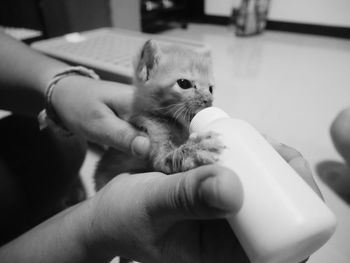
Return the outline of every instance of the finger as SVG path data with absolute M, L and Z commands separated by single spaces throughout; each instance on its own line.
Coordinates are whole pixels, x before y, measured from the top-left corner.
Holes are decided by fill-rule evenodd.
M 116 114 L 122 119 L 124 120 L 130 117 L 130 112 L 131 114 L 133 106 L 133 102 L 135 95 L 135 87 L 131 85 L 119 83 L 117 85 L 115 83 L 105 82 L 109 84 L 107 87 L 109 89 L 109 93 L 108 91 L 103 98 L 104 103 Z
M 290 161 L 291 160 L 297 156 L 301 156 L 301 154 L 297 151 L 291 147 L 285 145 L 275 140 L 268 136 L 264 135 L 264 136 L 266 139 L 277 152 L 289 163 Z
M 110 146 L 118 149 L 125 152 L 131 153 L 136 156 L 141 157 L 147 157 L 150 150 L 150 141 L 146 134 L 142 133 L 130 124 L 127 122 L 120 119 L 114 115 L 109 116 L 102 119 L 96 122 L 96 128 L 93 130 L 97 130 L 99 134 L 94 136 L 101 142 Z
M 216 165 L 203 166 L 190 171 L 165 177 L 161 184 L 157 186 L 155 191 L 150 195 L 152 199 L 149 203 L 150 214 L 157 211 L 157 218 L 162 218 L 167 217 L 168 220 L 175 221 L 186 219 L 206 219 L 223 218 L 237 212 L 240 208 L 242 204 L 243 192 L 241 184 L 237 176 L 229 169 Z
M 298 156 L 296 156 L 289 161 L 290 166 L 297 172 L 312 189 L 323 199 L 324 199 L 322 194 L 313 177 L 311 169 L 307 161 L 300 155 Z
M 308 184 L 321 198 L 323 198 L 322 194 L 313 177 L 311 169 L 308 163 L 303 157 L 300 152 L 299 152 L 291 147 L 288 146 L 278 142 L 275 140 L 267 136 L 264 136 L 267 140 L 282 157 Z

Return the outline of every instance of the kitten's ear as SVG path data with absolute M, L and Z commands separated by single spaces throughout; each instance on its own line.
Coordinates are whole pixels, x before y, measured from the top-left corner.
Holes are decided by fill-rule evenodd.
M 159 45 L 153 40 L 148 40 L 144 45 L 141 50 L 141 52 L 137 61 L 136 62 L 135 73 L 137 78 L 143 81 L 147 81 L 152 73 L 152 72 L 156 67 L 158 64 L 161 52 Z

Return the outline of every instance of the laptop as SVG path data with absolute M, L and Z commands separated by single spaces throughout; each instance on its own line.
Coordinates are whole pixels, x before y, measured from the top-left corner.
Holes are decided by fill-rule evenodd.
M 172 38 L 154 34 L 149 34 L 113 28 L 102 28 L 83 32 L 72 33 L 62 36 L 45 40 L 38 41 L 31 44 L 32 48 L 48 55 L 64 61 L 72 65 L 82 65 L 94 69 L 99 74 L 102 79 L 126 83 L 131 83 L 133 72 L 132 62 L 142 46 L 148 39 L 154 39 L 163 44 L 172 44 L 183 45 L 196 50 L 204 50 L 209 49 L 203 43 L 176 38 Z

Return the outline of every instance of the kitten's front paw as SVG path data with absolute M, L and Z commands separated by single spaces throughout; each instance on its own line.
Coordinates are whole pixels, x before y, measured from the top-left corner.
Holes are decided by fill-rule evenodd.
M 188 146 L 190 154 L 184 158 L 182 170 L 188 170 L 202 165 L 211 164 L 217 162 L 221 153 L 225 147 L 219 137 L 219 134 L 212 132 L 207 133 L 198 135 L 199 134 L 192 134 L 189 139 Z
M 182 145 L 178 148 L 166 155 L 157 154 L 153 161 L 153 166 L 155 170 L 164 172 L 164 173 L 168 174 L 186 171 L 197 167 L 202 165 L 211 164 L 217 162 L 221 153 L 225 147 L 219 138 L 219 134 L 212 132 L 207 133 L 198 135 L 192 134 L 186 143 Z

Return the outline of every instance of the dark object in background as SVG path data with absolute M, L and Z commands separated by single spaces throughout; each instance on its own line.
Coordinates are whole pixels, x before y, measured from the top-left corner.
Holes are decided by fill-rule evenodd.
M 43 26 L 40 11 L 37 5 L 38 0 L 0 0 L 0 25 L 10 27 L 20 27 L 18 28 L 24 27 L 38 30 L 43 32 Z
M 110 4 L 110 0 L 0 0 L 0 25 L 7 27 L 25 28 L 38 30 L 43 33 L 43 38 L 58 36 L 73 32 L 77 32 L 89 30 L 102 27 L 109 27 L 113 24 L 111 23 Z
M 112 25 L 113 27 L 140 32 L 141 30 L 141 15 L 140 0 L 110 0 L 110 13 Z
M 0 31 L 4 32 L 8 34 L 17 39 L 29 44 L 35 41 L 43 39 L 45 32 L 45 27 L 42 18 L 40 9 L 38 5 L 38 0 L 0 0 L 0 27 Z M 23 32 L 27 30 L 29 32 Z
M 235 32 L 237 36 L 247 36 L 256 35 L 262 33 L 266 26 L 267 17 L 269 5 L 269 0 L 242 0 L 240 7 L 237 9 L 233 9 L 231 17 L 231 23 L 235 24 L 236 28 Z
M 171 28 L 176 27 L 187 28 L 186 13 L 186 8 L 187 4 L 185 0 L 142 0 L 141 4 L 142 32 L 153 33 L 159 32 Z
M 74 32 L 79 32 L 104 27 L 111 27 L 111 22 L 109 0 L 43 0 L 39 2 L 42 13 L 43 19 L 46 29 L 47 37 L 52 37 Z
M 39 30 L 42 34 L 43 39 L 59 36 L 74 32 L 80 32 L 107 27 L 115 27 L 144 32 L 154 33 L 176 27 L 187 28 L 187 20 L 198 16 L 198 6 L 194 6 L 201 0 L 197 0 L 189 3 L 185 0 L 1 0 L 0 5 L 0 25 L 7 27 L 12 27 L 34 29 Z

